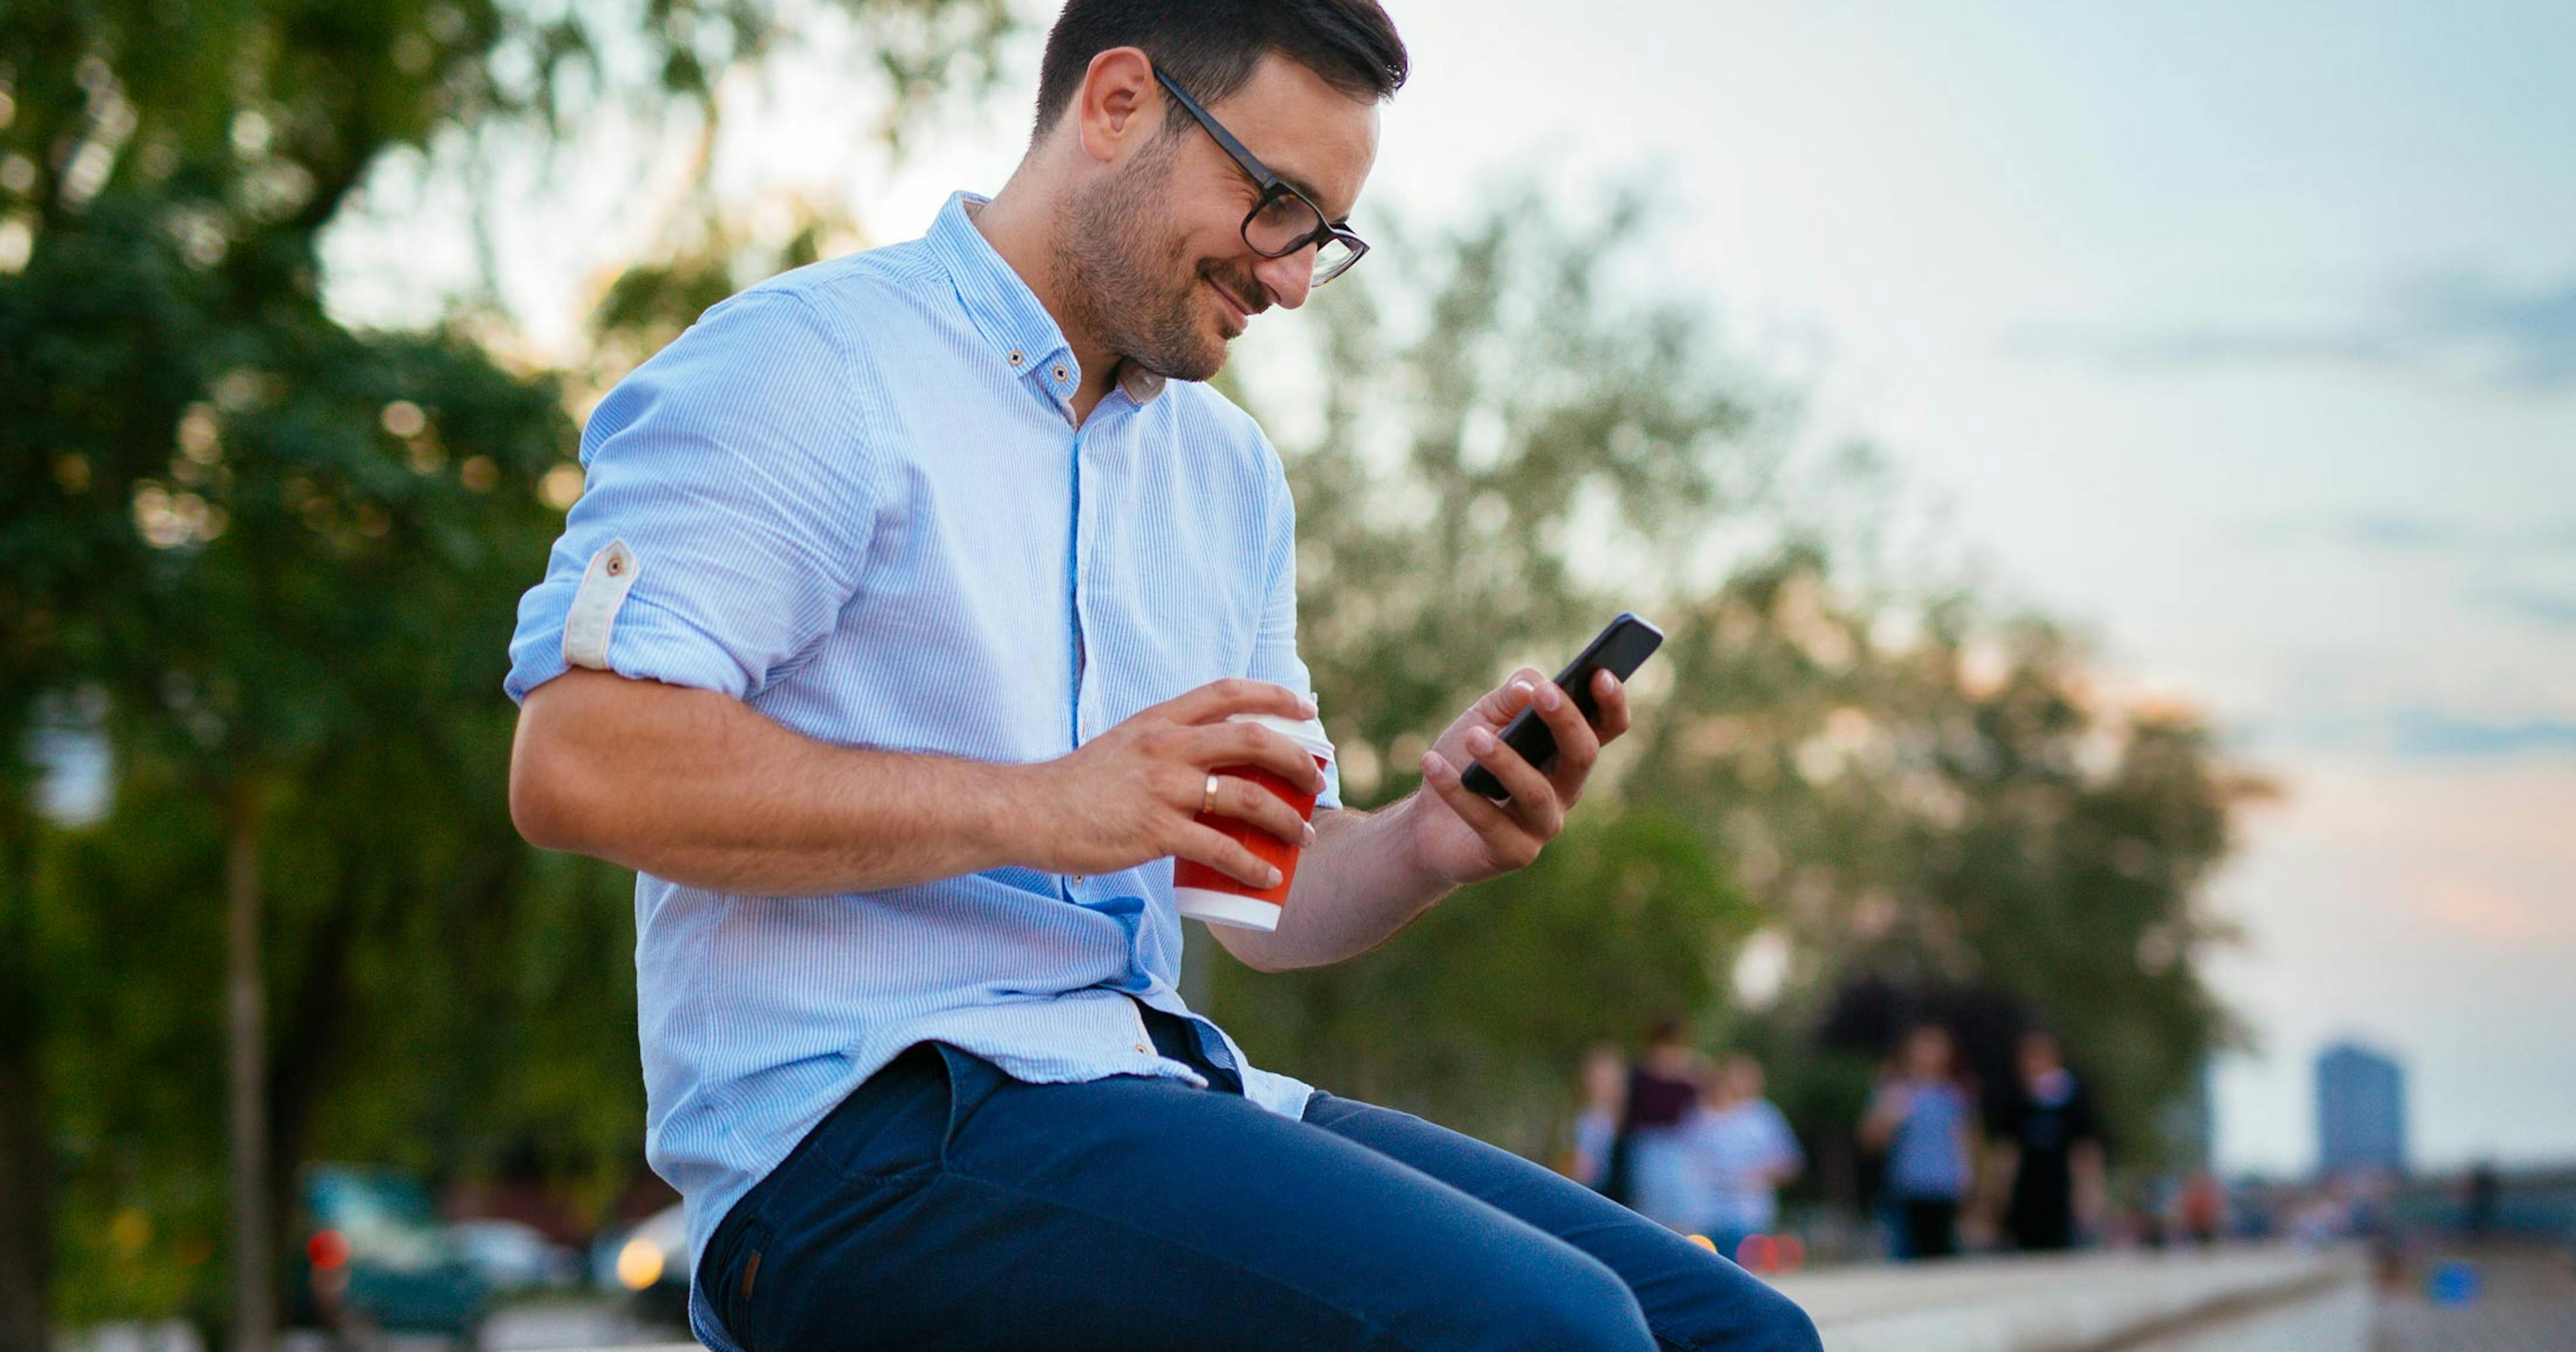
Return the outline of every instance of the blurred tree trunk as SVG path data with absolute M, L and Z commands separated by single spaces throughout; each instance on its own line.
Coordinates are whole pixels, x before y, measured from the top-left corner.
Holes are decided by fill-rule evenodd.
M 234 1310 L 232 1352 L 270 1352 L 276 1323 L 273 1258 L 275 1249 L 268 1182 L 264 1000 L 262 986 L 260 889 L 256 855 L 258 815 L 255 790 L 247 783 L 238 783 L 226 803 L 227 985 Z
M 0 1034 L 0 1352 L 49 1352 L 49 1284 L 51 1271 L 50 1198 L 54 1173 L 41 1080 L 40 1041 L 30 972 L 18 971 L 0 977 Z M 27 951 L 12 934 L 7 941 L 8 952 L 22 956 Z
M 36 821 L 20 784 L 0 788 L 0 879 L 0 1352 L 50 1352 L 51 1199 L 55 1173 L 43 1080 L 43 1007 L 37 995 L 34 844 Z
M 269 1014 L 265 1045 L 271 1053 L 266 1082 L 266 1178 L 271 1216 L 286 1217 L 294 1214 L 296 1173 L 306 1157 L 316 1106 L 332 1076 L 342 1068 L 350 1029 L 352 956 L 358 939 L 360 906 L 343 888 L 320 917 L 308 922 L 311 934 L 302 951 L 301 976 L 291 982 L 281 979 L 280 998 Z M 286 942 L 281 938 L 279 958 L 286 957 Z M 286 903 L 282 897 L 276 900 L 282 914 Z

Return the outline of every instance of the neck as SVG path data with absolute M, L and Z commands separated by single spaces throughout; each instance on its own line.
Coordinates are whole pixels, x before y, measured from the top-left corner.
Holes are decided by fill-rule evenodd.
M 1079 318 L 1088 307 L 1069 305 L 1059 291 L 1051 241 L 1057 218 L 1055 192 L 1035 178 L 1026 163 L 991 200 L 971 216 L 972 222 L 986 241 L 1031 291 L 1064 334 L 1082 375 L 1072 399 L 1077 421 L 1085 420 L 1113 385 L 1121 357 L 1110 349 L 1095 327 Z

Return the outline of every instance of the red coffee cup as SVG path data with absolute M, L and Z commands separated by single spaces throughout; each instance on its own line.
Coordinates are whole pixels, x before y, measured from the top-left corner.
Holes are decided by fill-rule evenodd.
M 1242 818 L 1203 811 L 1195 820 L 1236 840 L 1280 871 L 1280 883 L 1268 889 L 1254 888 L 1212 867 L 1185 858 L 1175 862 L 1175 897 L 1179 913 L 1210 923 L 1264 931 L 1275 931 L 1303 850 Z M 1253 723 L 1280 733 L 1312 755 L 1319 770 L 1330 768 L 1335 754 L 1318 719 L 1295 720 L 1269 715 L 1239 714 L 1228 720 Z M 1311 823 L 1316 795 L 1262 767 L 1247 765 L 1217 766 L 1215 774 L 1252 781 L 1288 803 L 1304 819 Z

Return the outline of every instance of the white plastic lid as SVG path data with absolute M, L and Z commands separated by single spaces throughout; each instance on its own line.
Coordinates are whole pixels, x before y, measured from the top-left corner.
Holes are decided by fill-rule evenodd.
M 1175 889 L 1177 910 L 1180 914 L 1208 923 L 1267 932 L 1275 931 L 1284 910 L 1280 903 L 1205 888 L 1181 887 Z
M 1330 764 L 1335 758 L 1334 749 L 1318 717 L 1300 720 L 1265 714 L 1236 714 L 1227 721 L 1254 723 L 1279 733 Z

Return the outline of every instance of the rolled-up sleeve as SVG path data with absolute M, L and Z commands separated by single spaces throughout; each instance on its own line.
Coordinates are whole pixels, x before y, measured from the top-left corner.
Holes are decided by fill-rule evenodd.
M 753 290 L 723 303 L 618 386 L 597 408 L 583 436 L 584 487 L 549 558 L 546 577 L 522 598 L 505 689 L 515 701 L 580 660 L 618 674 L 749 697 L 790 671 L 826 637 L 856 586 L 878 498 L 853 410 L 850 356 L 805 300 L 791 291 Z M 569 655 L 564 632 L 579 599 L 584 621 Z M 593 568 L 593 561 L 622 543 L 613 568 Z
M 1248 676 L 1275 683 L 1309 696 L 1315 696 L 1311 673 L 1297 651 L 1298 614 L 1295 512 L 1293 497 L 1265 439 L 1261 450 L 1271 458 L 1269 491 L 1270 541 L 1267 591 Z M 1337 760 L 1327 770 L 1327 786 L 1316 802 L 1319 810 L 1342 808 Z

